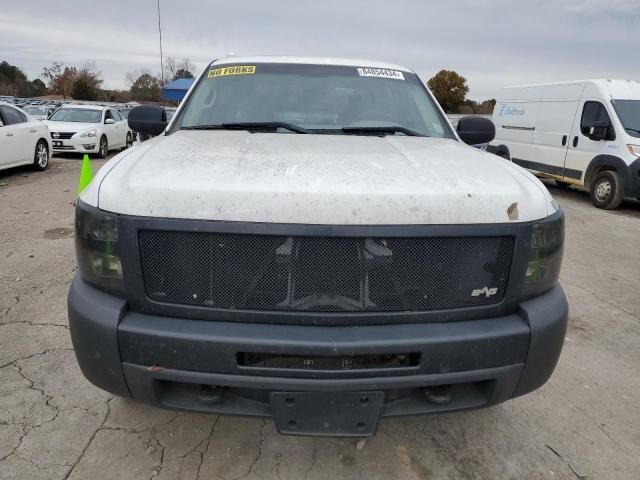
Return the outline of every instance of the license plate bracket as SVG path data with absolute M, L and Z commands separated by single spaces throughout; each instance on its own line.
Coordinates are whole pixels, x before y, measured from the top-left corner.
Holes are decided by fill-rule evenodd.
M 378 391 L 370 392 L 275 392 L 270 395 L 270 400 L 272 411 L 278 431 L 282 434 L 313 436 L 357 437 L 367 437 L 375 434 L 384 402 L 384 392 Z

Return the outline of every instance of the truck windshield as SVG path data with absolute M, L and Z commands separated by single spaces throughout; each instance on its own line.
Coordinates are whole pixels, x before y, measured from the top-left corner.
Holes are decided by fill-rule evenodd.
M 614 100 L 613 105 L 624 128 L 631 136 L 640 137 L 640 100 Z
M 100 123 L 103 112 L 99 110 L 83 109 L 63 108 L 56 111 L 49 119 L 51 121 L 72 122 L 85 123 Z
M 259 63 L 250 65 L 211 65 L 196 87 L 171 129 L 189 129 L 226 128 L 271 131 L 281 133 L 348 134 L 353 135 L 412 135 L 453 138 L 452 132 L 416 75 L 405 71 L 366 67 L 294 64 Z

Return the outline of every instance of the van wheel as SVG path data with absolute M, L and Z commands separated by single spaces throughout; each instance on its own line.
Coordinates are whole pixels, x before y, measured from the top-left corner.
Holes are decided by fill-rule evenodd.
M 106 137 L 102 136 L 100 140 L 99 146 L 98 157 L 100 158 L 104 158 L 107 156 L 108 152 L 108 142 Z
M 40 171 L 44 171 L 48 167 L 49 159 L 49 151 L 47 143 L 43 140 L 39 140 L 36 146 L 34 158 L 34 167 Z
M 622 179 L 618 172 L 606 170 L 601 172 L 595 176 L 591 183 L 591 198 L 594 205 L 598 208 L 611 210 L 618 208 L 624 199 L 624 191 Z

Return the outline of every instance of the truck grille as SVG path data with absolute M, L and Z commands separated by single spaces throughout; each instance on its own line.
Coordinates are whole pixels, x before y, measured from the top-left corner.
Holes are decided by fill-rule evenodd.
M 498 304 L 504 295 L 512 260 L 514 238 L 509 236 L 499 237 L 377 238 L 307 237 L 142 230 L 138 235 L 146 293 L 153 301 L 223 309 L 301 311 L 309 312 L 408 311 L 426 311 Z

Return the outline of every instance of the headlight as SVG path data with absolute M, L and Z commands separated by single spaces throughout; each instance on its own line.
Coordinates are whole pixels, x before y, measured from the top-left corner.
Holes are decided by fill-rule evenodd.
M 78 200 L 76 208 L 75 227 L 75 244 L 80 276 L 87 282 L 100 289 L 115 292 L 124 292 L 122 268 L 119 252 L 117 216 L 87 205 Z
M 550 217 L 534 224 L 531 233 L 529 258 L 522 291 L 524 298 L 533 297 L 553 288 L 557 282 L 562 262 L 564 239 L 564 214 L 562 210 Z
M 95 137 L 97 133 L 97 131 L 96 129 L 92 129 L 84 132 L 79 136 L 83 138 L 91 137 Z
M 629 144 L 628 146 L 627 144 L 628 151 L 633 155 L 640 157 L 640 146 L 638 145 L 633 145 Z

